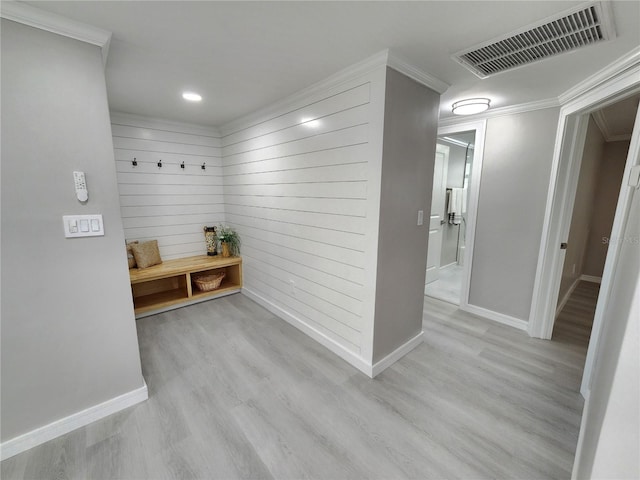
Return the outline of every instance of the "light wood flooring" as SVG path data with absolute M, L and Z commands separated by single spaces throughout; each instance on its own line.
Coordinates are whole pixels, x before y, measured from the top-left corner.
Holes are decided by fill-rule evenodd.
M 585 321 L 575 319 L 586 315 L 586 290 L 579 286 L 557 326 L 557 341 L 531 340 L 526 333 L 463 313 L 450 304 L 425 297 L 425 342 L 372 381 L 320 345 L 240 294 L 138 320 L 143 371 L 151 394 L 148 401 L 1 462 L 2 479 L 271 479 L 369 479 L 570 478 L 583 402 L 578 390 L 586 349 Z

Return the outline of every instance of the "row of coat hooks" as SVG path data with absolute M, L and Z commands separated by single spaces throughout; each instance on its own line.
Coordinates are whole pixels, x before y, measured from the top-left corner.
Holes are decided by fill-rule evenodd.
M 179 165 L 181 169 L 185 169 L 186 166 L 184 161 L 178 164 L 179 163 L 172 163 L 168 162 L 164 163 L 163 162 L 161 158 L 157 163 L 152 161 L 137 161 L 137 157 L 136 159 L 135 156 L 131 163 L 133 167 L 135 167 L 140 163 L 152 163 L 150 164 L 156 163 L 156 164 L 158 168 L 162 168 L 164 164 L 175 165 Z M 204 161 L 201 166 L 200 165 L 201 170 L 206 170 L 206 164 Z

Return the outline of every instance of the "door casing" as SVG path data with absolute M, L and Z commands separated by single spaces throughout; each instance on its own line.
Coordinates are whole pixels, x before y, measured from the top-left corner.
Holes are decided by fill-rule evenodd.
M 593 112 L 616 102 L 623 98 L 640 92 L 640 63 L 629 66 L 620 66 L 620 71 L 565 104 L 561 107 L 548 194 L 531 309 L 528 324 L 528 331 L 531 336 L 546 339 L 551 338 L 555 321 L 555 313 L 565 252 L 560 249 L 560 244 L 567 241 L 570 220 L 574 204 L 578 174 L 580 168 L 589 115 Z M 589 393 L 592 369 L 595 362 L 598 344 L 603 324 L 603 316 L 611 289 L 611 282 L 619 254 L 619 245 L 612 243 L 608 249 L 581 386 L 581 393 L 586 398 Z M 634 155 L 631 144 L 627 159 L 611 234 L 612 238 L 618 238 L 624 230 L 632 196 L 631 188 L 625 187 L 631 168 L 638 160 Z M 634 135 L 640 126 L 636 120 Z

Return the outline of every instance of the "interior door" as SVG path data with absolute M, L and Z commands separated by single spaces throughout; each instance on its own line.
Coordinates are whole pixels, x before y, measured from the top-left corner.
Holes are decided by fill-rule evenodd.
M 429 221 L 429 238 L 427 258 L 426 279 L 425 284 L 428 284 L 438 279 L 440 263 L 443 232 L 443 226 L 445 222 L 445 207 L 447 176 L 449 153 L 449 147 L 437 143 L 436 150 L 431 207 L 431 211 Z

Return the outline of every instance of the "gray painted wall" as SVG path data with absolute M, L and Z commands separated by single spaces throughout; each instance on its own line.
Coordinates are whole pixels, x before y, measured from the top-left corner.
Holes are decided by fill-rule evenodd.
M 602 239 L 610 237 L 612 227 L 629 146 L 630 141 L 606 142 L 604 149 L 592 213 L 590 221 L 590 230 L 583 271 L 584 274 L 598 277 L 602 276 L 608 248 L 608 243 Z
M 598 186 L 605 142 L 604 138 L 592 117 L 590 116 L 585 142 L 574 203 L 569 234 L 563 267 L 559 292 L 559 302 L 563 299 L 577 279 L 583 274 L 585 259 L 588 255 L 587 246 L 591 228 L 591 222 L 596 194 Z
M 373 359 L 374 363 L 387 355 L 421 332 L 428 235 L 428 221 L 430 209 L 437 127 L 439 97 L 437 93 L 388 67 L 386 83 L 381 189 L 377 278 L 374 326 Z M 417 211 L 424 210 L 425 221 L 423 226 L 417 226 Z
M 1 200 L 2 218 L 2 310 L 1 367 L 2 385 L 1 440 L 5 441 L 143 386 L 139 354 L 121 221 L 101 50 L 97 47 L 2 19 L 1 41 L 2 45 L 2 184 Z M 106 236 L 92 238 L 64 239 L 62 214 L 102 213 Z M 89 192 L 89 203 L 82 206 L 75 198 L 72 170 L 85 171 Z
M 479 198 L 469 300 L 470 304 L 527 321 L 532 297 L 555 139 L 560 108 L 547 109 L 488 119 L 487 126 L 482 175 Z

